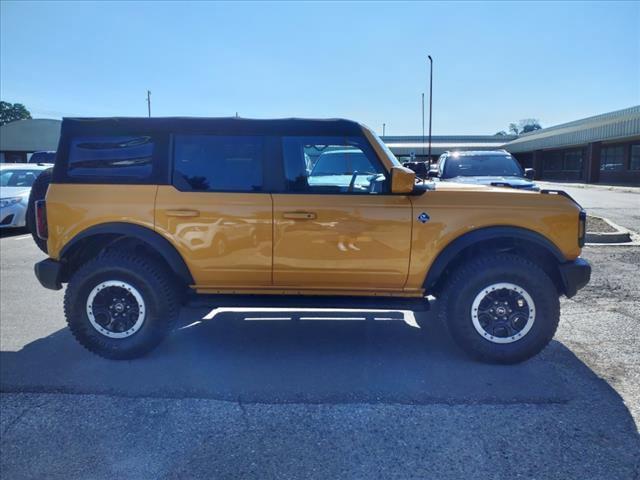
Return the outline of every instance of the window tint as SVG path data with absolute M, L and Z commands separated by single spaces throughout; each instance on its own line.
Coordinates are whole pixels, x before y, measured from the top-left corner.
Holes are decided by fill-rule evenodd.
M 452 155 L 447 158 L 445 164 L 444 169 L 443 178 L 451 178 L 459 176 L 523 176 L 523 172 L 518 164 L 512 156 L 508 155 Z
M 40 170 L 3 170 L 0 175 L 0 186 L 9 187 L 31 187 L 35 180 L 41 172 Z
M 583 159 L 581 150 L 576 150 L 574 151 L 568 151 L 564 153 L 564 171 L 582 171 L 582 163 Z
M 27 163 L 55 163 L 55 152 L 36 152 L 31 155 Z
M 283 153 L 285 166 L 286 186 L 289 191 L 317 193 L 382 193 L 386 184 L 384 171 L 378 160 L 363 139 L 356 137 L 283 137 Z
M 152 170 L 152 160 L 154 144 L 150 136 L 124 137 L 106 136 L 98 137 L 79 137 L 72 139 L 69 153 L 68 176 L 73 177 L 95 176 L 114 177 L 122 177 L 140 179 L 150 178 Z
M 630 170 L 640 170 L 640 144 L 635 144 L 631 146 L 631 150 L 630 167 L 629 165 Z
M 174 184 L 181 190 L 211 191 L 248 192 L 261 191 L 263 186 L 263 172 L 264 138 L 257 136 L 218 136 L 196 135 L 176 135 L 174 141 Z
M 563 163 L 562 152 L 550 152 L 545 155 L 544 160 L 544 171 L 561 171 L 563 168 L 562 162 Z
M 602 148 L 601 153 L 601 162 L 600 171 L 619 171 L 624 169 L 624 146 L 617 146 L 615 147 L 606 147 Z

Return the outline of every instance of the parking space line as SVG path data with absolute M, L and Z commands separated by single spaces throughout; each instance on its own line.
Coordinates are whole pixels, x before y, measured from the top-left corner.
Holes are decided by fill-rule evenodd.
M 366 318 L 364 317 L 340 317 L 336 316 L 334 317 L 300 317 L 301 320 L 366 320 Z
M 227 312 L 240 313 L 264 313 L 268 312 L 281 313 L 290 312 L 298 314 L 303 312 L 308 313 L 351 313 L 360 313 L 364 312 L 378 314 L 388 314 L 392 312 L 397 312 L 402 314 L 404 318 L 397 320 L 403 320 L 405 324 L 411 327 L 419 329 L 420 327 L 417 322 L 413 311 L 407 310 L 381 309 L 342 309 L 320 308 L 298 308 L 264 307 L 218 307 L 213 309 L 201 319 L 203 320 L 212 320 L 216 315 Z M 366 320 L 366 317 L 343 317 L 336 316 L 332 317 L 300 317 L 301 320 Z M 373 317 L 377 319 L 387 319 L 391 320 L 392 317 Z M 268 317 L 272 321 L 275 317 Z M 249 317 L 253 319 L 259 317 Z
M 245 317 L 244 320 L 249 321 L 258 321 L 267 320 L 265 321 L 272 320 L 291 320 L 291 317 Z

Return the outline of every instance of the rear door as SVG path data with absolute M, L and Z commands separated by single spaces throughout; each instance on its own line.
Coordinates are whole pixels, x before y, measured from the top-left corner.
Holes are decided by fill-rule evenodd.
M 381 163 L 366 141 L 360 137 L 292 137 L 283 137 L 282 144 L 285 181 L 281 193 L 274 193 L 274 285 L 289 289 L 347 290 L 353 291 L 402 290 L 407 279 L 411 241 L 411 204 L 408 196 L 389 194 L 389 180 Z
M 269 153 L 269 138 L 257 135 L 235 136 L 176 134 L 172 140 L 173 162 L 172 184 L 158 187 L 156 203 L 156 229 L 171 240 L 181 253 L 192 273 L 197 287 L 211 289 L 227 289 L 271 286 L 272 277 L 272 196 L 265 192 L 265 162 Z

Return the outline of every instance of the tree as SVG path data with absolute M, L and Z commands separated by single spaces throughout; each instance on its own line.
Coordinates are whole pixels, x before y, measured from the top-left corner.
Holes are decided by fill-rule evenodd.
M 23 104 L 18 103 L 12 104 L 8 102 L 0 101 L 0 125 L 2 125 L 19 120 L 28 119 L 32 118 L 30 113 Z
M 519 135 L 525 133 L 531 132 L 542 128 L 538 120 L 531 118 L 523 119 L 516 123 L 510 123 L 508 129 L 511 134 L 515 135 Z
M 527 133 L 533 131 L 538 130 L 542 128 L 537 119 L 524 119 L 519 122 L 521 127 L 521 132 L 519 133 Z
M 497 132 L 493 135 L 498 136 L 506 136 L 507 134 L 507 132 L 503 130 Z

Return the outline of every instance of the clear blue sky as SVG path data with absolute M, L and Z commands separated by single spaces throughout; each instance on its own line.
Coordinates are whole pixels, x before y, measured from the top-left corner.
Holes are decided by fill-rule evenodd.
M 365 3 L 212 3 L 128 2 L 104 3 L 13 2 L 0 2 L 0 95 L 4 101 L 24 103 L 36 117 L 146 115 L 146 89 L 152 90 L 152 115 L 230 116 L 237 112 L 244 117 L 345 117 L 362 121 L 380 132 L 385 121 L 388 134 L 418 134 L 421 129 L 420 94 L 427 91 L 427 53 L 435 57 L 433 134 L 491 134 L 522 118 L 538 118 L 544 126 L 640 104 L 640 2 L 564 3 Z

